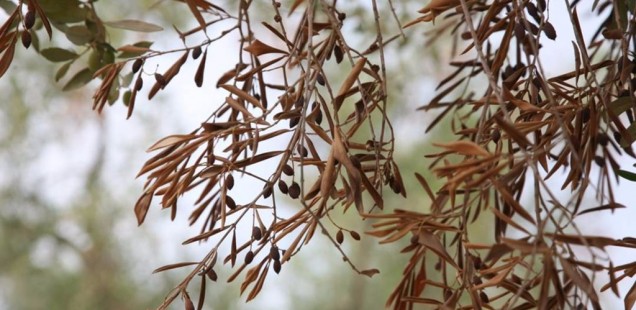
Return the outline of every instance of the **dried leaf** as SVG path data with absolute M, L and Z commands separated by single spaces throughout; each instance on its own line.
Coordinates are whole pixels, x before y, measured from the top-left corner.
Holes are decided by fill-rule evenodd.
M 152 200 L 152 195 L 150 194 L 144 193 L 138 200 L 135 206 L 134 210 L 138 221 L 138 225 L 141 225 L 143 223 Z
M 459 268 L 455 262 L 450 255 L 449 255 L 437 236 L 426 230 L 421 230 L 418 235 L 418 242 L 423 245 L 430 249 L 452 266 L 458 269 Z
M 360 58 L 356 63 L 352 69 L 343 82 L 338 93 L 335 98 L 333 104 L 337 112 L 339 110 L 346 96 L 346 94 L 357 80 L 365 65 L 367 60 L 366 58 Z
M 188 135 L 171 135 L 163 138 L 158 141 L 146 150 L 146 152 L 152 152 L 157 150 L 160 149 L 182 143 L 193 139 L 197 137 L 198 136 L 190 134 Z
M 232 85 L 225 84 L 223 85 L 217 85 L 222 88 L 223 88 L 237 96 L 241 99 L 242 99 L 249 102 L 256 107 L 262 109 L 260 110 L 265 111 L 265 109 L 257 99 L 244 91 Z
M 625 309 L 628 310 L 633 308 L 635 303 L 636 303 L 636 282 L 634 282 L 627 294 L 626 294 L 624 299 Z
M 594 302 L 598 302 L 598 297 L 594 288 L 592 284 L 587 277 L 583 276 L 580 272 L 580 270 L 575 267 L 567 260 L 559 257 L 560 262 L 566 275 L 571 279 L 574 284 L 587 294 L 588 297 Z
M 475 143 L 471 141 L 453 141 L 455 142 L 443 143 L 433 143 L 435 146 L 444 148 L 453 152 L 468 156 L 480 156 L 487 157 L 491 154 L 482 147 Z
M 168 270 L 179 268 L 187 266 L 196 265 L 200 263 L 198 262 L 180 262 L 182 263 L 177 263 L 163 266 L 159 268 L 156 269 L 152 272 L 153 274 L 161 272 Z
M 13 59 L 15 50 L 15 46 L 17 39 L 16 40 L 17 37 L 14 33 L 12 41 L 11 42 L 0 59 L 0 77 L 2 77 L 7 71 Z

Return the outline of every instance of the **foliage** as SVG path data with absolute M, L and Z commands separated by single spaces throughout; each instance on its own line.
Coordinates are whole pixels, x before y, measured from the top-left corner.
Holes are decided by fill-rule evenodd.
M 360 240 L 361 233 L 338 225 L 330 216 L 336 211 L 357 212 L 361 219 L 372 220 L 374 229 L 366 233 L 388 244 L 409 237 L 411 243 L 400 252 L 411 255 L 400 281 L 386 304 L 404 310 L 419 302 L 442 308 L 551 308 L 600 307 L 598 291 L 592 284 L 597 274 L 607 273 L 610 281 L 601 289 L 619 294 L 617 284 L 635 274 L 634 261 L 617 266 L 605 256 L 607 247 L 634 248 L 635 238 L 616 239 L 580 234 L 575 218 L 593 212 L 611 212 L 625 206 L 614 200 L 613 188 L 620 177 L 633 180 L 632 172 L 622 170 L 615 156 L 625 153 L 633 157 L 631 146 L 636 139 L 634 112 L 634 1 L 594 1 L 592 11 L 606 18 L 596 29 L 583 29 L 579 20 L 580 1 L 567 2 L 563 13 L 569 17 L 575 39 L 572 43 L 573 70 L 548 77 L 541 48 L 559 34 L 549 19 L 551 12 L 546 1 L 497 1 L 433 0 L 420 10 L 420 17 L 403 24 L 392 2 L 371 3 L 367 9 L 376 17 L 375 40 L 360 47 L 341 31 L 349 21 L 342 5 L 325 1 L 272 2 L 267 11 L 248 0 L 220 6 L 204 0 L 180 0 L 190 11 L 197 25 L 188 30 L 176 30 L 184 47 L 167 51 L 152 50 L 152 43 L 145 41 L 114 47 L 108 42 L 110 28 L 149 32 L 161 30 L 159 26 L 137 20 L 101 21 L 91 1 L 18 1 L 14 8 L 4 1 L 9 17 L 0 30 L 0 76 L 7 72 L 19 40 L 26 49 L 32 46 L 51 62 L 64 62 L 54 77 L 62 80 L 72 66 L 79 66 L 63 87 L 68 90 L 83 86 L 95 78 L 102 81 L 94 96 L 93 108 L 100 112 L 121 97 L 131 117 L 144 83 L 150 81 L 149 100 L 169 85 L 188 61 L 198 64 L 193 83 L 203 88 L 207 62 L 227 66 L 227 61 L 208 57 L 214 43 L 225 38 L 238 39 L 237 61 L 214 85 L 228 95 L 192 133 L 167 136 L 148 148 L 156 153 L 139 171 L 148 181 L 134 209 L 139 225 L 143 222 L 154 198 L 175 217 L 180 197 L 189 192 L 198 198 L 190 210 L 189 225 L 200 224 L 200 232 L 183 243 L 210 242 L 214 244 L 202 260 L 163 266 L 158 271 L 187 267 L 192 272 L 169 294 L 160 308 L 165 308 L 180 296 L 187 309 L 194 309 L 194 278 L 200 278 L 199 309 L 203 306 L 207 281 L 216 281 L 217 259 L 235 268 L 228 282 L 243 275 L 241 290 L 252 300 L 260 291 L 268 274 L 280 271 L 318 231 L 324 233 L 355 272 L 372 277 L 378 269 L 360 269 L 348 257 L 341 244 Z M 395 139 L 388 113 L 386 47 L 412 35 L 412 29 L 434 21 L 429 38 L 451 37 L 462 51 L 453 50 L 455 72 L 439 82 L 439 94 L 420 110 L 442 110 L 428 127 L 433 128 L 442 118 L 452 117 L 454 140 L 435 144 L 442 152 L 427 155 L 441 185 L 432 184 L 415 171 L 418 180 L 430 199 L 423 211 L 390 210 L 383 198 L 389 191 L 407 197 L 400 170 L 393 157 Z M 37 32 L 52 36 L 54 26 L 82 51 L 52 47 L 39 50 Z M 567 174 L 561 185 L 572 192 L 568 201 L 560 201 L 547 182 L 561 169 Z M 175 52 L 179 57 L 169 68 L 152 72 L 145 61 Z M 493 218 L 492 241 L 472 233 L 479 217 Z M 286 195 L 300 206 L 289 216 L 276 201 Z M 248 182 L 257 189 L 252 197 L 232 190 L 238 182 Z M 600 206 L 583 209 L 584 195 L 592 192 Z M 397 33 L 387 33 L 382 22 L 388 15 L 399 28 Z M 626 309 L 636 302 L 635 285 L 624 297 Z M 349 71 L 342 81 L 329 70 L 335 66 Z M 221 245 L 231 248 L 228 257 L 218 257 Z M 480 94 L 470 88 L 481 81 L 487 82 Z M 521 198 L 531 195 L 534 204 L 526 208 Z M 275 139 L 287 141 L 283 148 L 270 143 Z M 577 248 L 589 249 L 587 258 Z

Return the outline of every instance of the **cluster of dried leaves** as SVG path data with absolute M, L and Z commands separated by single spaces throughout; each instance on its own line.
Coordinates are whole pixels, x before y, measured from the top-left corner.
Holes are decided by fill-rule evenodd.
M 609 282 L 601 290 L 611 289 L 618 296 L 617 283 L 636 274 L 636 262 L 615 266 L 605 253 L 606 247 L 636 247 L 635 238 L 614 239 L 580 234 L 574 219 L 580 215 L 625 207 L 614 200 L 613 185 L 620 177 L 633 181 L 635 174 L 622 170 L 615 157 L 623 153 L 633 156 L 631 145 L 636 139 L 634 92 L 636 86 L 634 50 L 634 1 L 594 1 L 593 11 L 608 18 L 595 29 L 590 41 L 579 23 L 576 0 L 562 14 L 570 19 L 576 40 L 572 42 L 574 70 L 548 78 L 542 68 L 541 42 L 558 39 L 546 1 L 501 1 L 431 0 L 405 28 L 433 22 L 432 38 L 450 35 L 463 50 L 452 53 L 473 59 L 450 62 L 457 70 L 439 84 L 439 94 L 421 110 L 442 109 L 429 128 L 451 113 L 457 141 L 437 144 L 443 152 L 427 156 L 433 160 L 431 168 L 443 184 L 435 189 L 419 174 L 415 175 L 430 198 L 426 213 L 398 210 L 383 212 L 383 194 L 390 191 L 407 197 L 401 174 L 393 158 L 394 137 L 387 113 L 385 46 L 399 35 L 387 40 L 380 27 L 378 4 L 373 0 L 368 10 L 377 18 L 377 37 L 371 46 L 358 50 L 340 30 L 348 20 L 335 1 L 270 2 L 271 21 L 252 23 L 253 2 L 244 0 L 221 7 L 204 0 L 183 0 L 198 23 L 194 29 L 178 32 L 184 48 L 165 52 L 150 50 L 151 42 L 140 42 L 114 49 L 103 34 L 105 26 L 147 32 L 161 29 L 140 21 L 101 22 L 90 3 L 64 0 L 81 19 L 55 22 L 71 41 L 97 55 L 67 83 L 78 87 L 97 77 L 102 81 L 93 99 L 98 112 L 121 96 L 131 116 L 138 93 L 149 75 L 154 83 L 148 93 L 149 100 L 167 86 L 187 62 L 199 62 L 193 82 L 203 87 L 209 46 L 225 36 L 239 37 L 238 62 L 216 81 L 216 87 L 228 94 L 199 128 L 188 134 L 167 136 L 148 149 L 156 153 L 140 170 L 148 180 L 134 210 L 141 225 L 154 199 L 175 218 L 180 197 L 196 188 L 196 205 L 184 207 L 190 212 L 189 225 L 200 224 L 200 232 L 183 244 L 205 241 L 215 244 L 202 260 L 165 266 L 156 271 L 190 267 L 192 272 L 166 297 L 162 310 L 180 296 L 189 310 L 195 307 L 188 292 L 195 277 L 200 277 L 199 310 L 204 306 L 206 280 L 216 281 L 218 247 L 229 246 L 230 254 L 222 260 L 235 268 L 228 282 L 243 275 L 242 290 L 250 301 L 260 292 L 270 269 L 277 273 L 318 231 L 325 234 L 357 273 L 371 276 L 379 270 L 359 270 L 340 247 L 346 232 L 356 241 L 361 235 L 337 225 L 329 215 L 354 207 L 361 217 L 376 221 L 370 234 L 387 243 L 410 237 L 411 242 L 402 252 L 411 255 L 403 276 L 386 305 L 408 310 L 418 303 L 447 308 L 561 309 L 592 306 L 600 309 L 598 292 L 592 283 L 599 272 L 609 275 Z M 0 76 L 10 65 L 19 36 L 27 49 L 39 24 L 51 35 L 48 13 L 36 0 L 20 1 L 0 30 Z M 181 53 L 181 57 L 162 73 L 146 71 L 145 60 L 168 53 Z M 68 61 L 55 76 L 59 81 L 81 53 L 37 50 L 50 61 Z M 571 190 L 571 200 L 561 202 L 546 182 L 559 170 L 567 172 L 561 188 Z M 479 217 L 494 218 L 491 242 L 469 232 Z M 276 200 L 286 195 L 300 206 L 292 216 L 281 216 Z M 260 188 L 252 198 L 233 192 L 235 182 L 248 182 Z M 464 91 L 479 76 L 488 81 L 482 94 Z M 334 63 L 348 72 L 342 83 L 324 68 Z M 601 206 L 582 210 L 585 193 L 594 193 Z M 625 295 L 625 308 L 631 308 L 636 301 L 636 285 Z M 272 150 L 268 143 L 275 138 L 286 140 L 286 147 Z M 230 24 L 225 30 L 208 37 L 211 25 Z M 208 40 L 189 46 L 189 37 L 203 33 Z M 533 206 L 522 206 L 524 190 L 533 198 Z M 256 37 L 256 27 L 269 35 Z

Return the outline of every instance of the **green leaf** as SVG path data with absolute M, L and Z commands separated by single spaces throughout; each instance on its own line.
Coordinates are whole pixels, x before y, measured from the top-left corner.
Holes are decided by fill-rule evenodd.
M 79 0 L 39 0 L 39 3 L 49 19 L 53 22 L 60 23 L 60 24 L 81 22 L 85 20 L 88 11 Z
M 625 132 L 621 132 L 621 137 L 619 142 L 620 142 L 621 147 L 626 148 L 631 146 L 636 140 L 636 122 L 634 123 L 633 123 L 627 128 Z
M 48 60 L 54 62 L 61 62 L 71 60 L 76 58 L 80 56 L 73 51 L 70 51 L 65 49 L 57 48 L 46 48 L 48 49 L 44 49 L 39 53 Z
M 63 88 L 63 91 L 67 91 L 76 89 L 85 85 L 92 80 L 93 76 L 92 72 L 87 68 L 84 69 L 76 73 L 66 84 Z
M 141 21 L 137 20 L 120 20 L 118 21 L 104 22 L 104 24 L 110 27 L 140 32 L 154 32 L 163 30 L 164 29 L 160 26 L 146 22 Z
M 40 43 L 39 38 L 37 34 L 37 32 L 32 29 L 29 31 L 31 35 L 32 42 L 31 44 L 36 51 L 40 52 Z
M 132 95 L 132 92 L 130 90 L 126 90 L 128 91 L 124 92 L 122 99 L 125 106 L 128 106 Z
M 120 88 L 113 85 L 110 90 L 109 93 L 109 95 L 107 99 L 108 100 L 108 104 L 112 106 L 117 100 L 119 98 L 120 92 Z
M 631 181 L 636 182 L 636 173 L 633 173 L 628 171 L 622 170 L 618 170 L 617 173 L 619 176 L 623 178 Z
M 610 111 L 611 112 L 616 116 L 618 116 L 631 108 L 633 104 L 631 98 L 628 96 L 622 96 L 624 97 L 620 97 L 613 101 L 608 104 L 608 107 Z
M 131 72 L 125 75 L 121 78 L 121 85 L 122 87 L 126 87 L 130 86 L 131 83 L 134 76 L 135 75 Z
M 57 71 L 55 75 L 55 80 L 56 82 L 63 78 L 68 71 L 68 70 L 73 62 L 71 61 L 70 61 L 61 66 Z
M 84 45 L 92 41 L 94 36 L 88 28 L 84 26 L 73 26 L 66 29 L 65 34 L 69 41 L 76 45 Z

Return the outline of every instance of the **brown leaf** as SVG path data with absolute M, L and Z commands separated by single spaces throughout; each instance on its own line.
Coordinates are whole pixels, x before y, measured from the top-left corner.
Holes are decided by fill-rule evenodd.
M 559 260 L 563 268 L 563 270 L 570 280 L 578 287 L 587 294 L 588 297 L 594 302 L 598 302 L 598 297 L 594 288 L 591 282 L 583 275 L 582 275 L 580 270 L 572 265 L 568 260 L 559 257 Z
M 195 310 L 195 309 L 194 305 L 189 296 L 187 293 L 183 293 L 184 301 L 185 310 Z
M 306 1 L 302 0 L 295 0 L 291 6 L 289 11 L 289 15 L 290 15 L 304 2 Z
M 495 179 L 491 178 L 491 182 L 495 187 L 501 198 L 513 208 L 515 212 L 516 212 L 522 217 L 532 224 L 536 225 L 535 219 L 531 216 L 529 212 L 522 206 L 519 203 L 512 195 L 509 191 L 509 188 Z
M 625 309 L 628 310 L 633 308 L 635 303 L 636 303 L 636 280 L 626 295 L 624 299 Z
M 249 301 L 255 298 L 261 290 L 262 288 L 269 269 L 265 268 L 261 273 L 257 281 L 252 290 L 248 296 L 246 301 Z
M 262 109 L 260 110 L 265 111 L 265 109 L 259 101 L 254 97 L 250 95 L 246 92 L 240 89 L 235 86 L 227 84 L 222 84 L 224 85 L 219 85 L 219 87 L 223 88 L 239 97 L 239 98 L 249 102 L 256 107 Z
M 167 71 L 162 74 L 158 74 L 158 72 L 155 76 L 157 81 L 156 82 L 151 89 L 148 96 L 148 99 L 152 99 L 160 89 L 163 89 L 178 73 L 183 64 L 187 61 L 188 57 L 188 51 L 186 51 Z
M 617 209 L 625 208 L 627 207 L 619 203 L 611 203 L 609 204 L 603 205 L 601 206 L 588 209 L 581 211 L 576 215 L 580 215 L 593 212 L 594 212 L 606 210 L 611 210 L 612 212 Z
M 177 263 L 163 266 L 159 268 L 156 269 L 152 272 L 153 274 L 161 272 L 168 270 L 179 268 L 187 266 L 196 265 L 200 263 L 198 262 L 180 262 L 182 263 Z
M 152 199 L 152 195 L 147 193 L 144 193 L 139 199 L 136 204 L 134 210 L 138 221 L 138 225 L 141 225 L 143 223 L 151 203 Z
M 365 58 L 360 58 L 356 63 L 341 85 L 340 89 L 334 100 L 333 105 L 337 112 L 340 108 L 342 103 L 346 97 L 346 94 L 357 80 L 360 73 L 364 67 L 366 63 L 367 59 Z
M 498 126 L 513 140 L 522 148 L 527 148 L 531 144 L 524 134 L 519 131 L 514 125 L 500 117 L 497 114 L 494 118 Z
M 29 0 L 30 4 L 32 4 L 41 20 L 43 24 L 50 39 L 52 38 L 52 28 L 48 19 L 44 11 L 39 4 L 38 0 Z
M 273 47 L 266 44 L 257 39 L 255 39 L 250 45 L 244 48 L 244 50 L 254 55 L 255 56 L 259 56 L 264 54 L 275 53 L 279 53 L 286 54 L 288 53 L 284 51 Z
M 206 23 L 201 13 L 197 7 L 197 4 L 195 0 L 185 0 L 185 1 L 189 8 L 192 13 L 202 29 L 206 29 Z
M 5 50 L 1 58 L 0 59 L 0 77 L 1 77 L 5 74 L 9 67 L 13 59 L 15 50 L 15 46 L 17 41 L 17 33 L 14 32 L 12 35 L 13 37 L 10 42 L 8 47 Z
M 457 265 L 450 255 L 447 252 L 445 248 L 437 236 L 426 230 L 420 230 L 418 237 L 418 242 L 423 245 L 430 249 L 452 266 L 458 269 Z
M 234 229 L 233 232 L 232 236 L 231 249 L 230 256 L 231 262 L 231 266 L 234 267 L 236 261 L 237 253 L 236 234 L 236 229 Z

